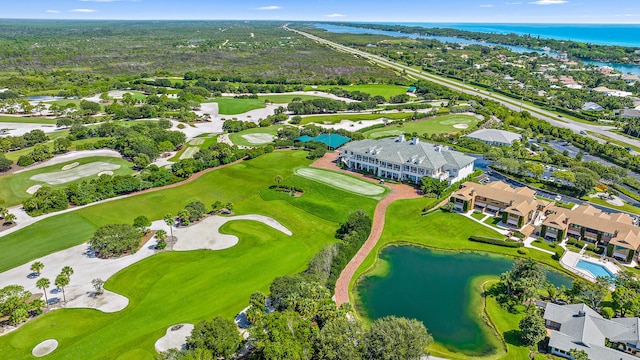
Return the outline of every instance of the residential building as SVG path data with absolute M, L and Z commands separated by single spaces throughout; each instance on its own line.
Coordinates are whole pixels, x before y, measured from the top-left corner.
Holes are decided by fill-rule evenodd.
M 603 107 L 598 104 L 594 102 L 587 102 L 582 106 L 582 110 L 585 111 L 603 111 L 604 109 Z
M 481 129 L 465 136 L 471 139 L 479 140 L 489 145 L 496 146 L 511 146 L 514 141 L 520 141 L 523 137 L 519 134 L 507 131 L 494 129 Z
M 605 96 L 624 97 L 628 97 L 634 95 L 630 92 L 620 90 L 610 89 L 606 87 L 602 86 L 603 87 L 598 87 L 591 89 L 594 91 L 603 93 Z
M 379 177 L 400 181 L 410 181 L 415 183 L 419 182 L 422 177 L 426 176 L 448 182 L 449 184 L 461 181 L 473 172 L 475 158 L 468 156 L 444 146 L 423 142 L 416 138 L 407 142 L 403 134 L 396 138 L 390 138 L 379 140 L 370 139 L 352 142 L 341 148 L 341 160 L 349 169 L 372 172 Z
M 540 200 L 535 197 L 535 191 L 525 187 L 514 188 L 503 182 L 499 181 L 495 181 L 485 185 L 469 182 L 463 183 L 461 189 L 455 192 L 451 195 L 450 200 L 456 210 L 461 211 L 477 210 L 491 214 L 495 216 L 501 216 L 503 224 L 519 228 L 531 223 L 537 218 L 541 217 L 553 203 L 548 201 Z
M 585 304 L 558 305 L 551 303 L 537 302 L 544 310 L 543 316 L 549 335 L 549 349 L 552 354 L 571 359 L 569 354 L 572 349 L 585 351 L 590 359 L 638 360 L 635 354 L 640 352 L 639 318 L 620 318 L 606 319 Z M 608 347 L 607 343 L 614 347 Z
M 626 262 L 630 262 L 640 247 L 640 227 L 635 225 L 632 217 L 623 213 L 608 214 L 590 205 L 584 204 L 571 210 L 554 206 L 547 210 L 546 217 L 541 225 L 540 236 L 548 240 L 561 241 L 566 237 L 573 237 L 599 246 L 606 247 L 606 255 Z
M 640 110 L 633 108 L 635 109 L 626 109 L 622 110 L 619 114 L 620 117 L 625 118 L 640 118 Z
M 636 75 L 628 74 L 622 74 L 620 78 L 627 83 L 631 85 L 635 84 L 638 81 L 640 81 L 640 77 Z

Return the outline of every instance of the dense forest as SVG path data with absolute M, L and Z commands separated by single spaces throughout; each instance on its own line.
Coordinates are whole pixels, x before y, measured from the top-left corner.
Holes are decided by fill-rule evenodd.
M 100 92 L 111 89 L 137 78 L 152 76 L 183 76 L 186 72 L 206 69 L 208 78 L 227 79 L 231 81 L 286 83 L 296 82 L 317 83 L 344 78 L 349 82 L 392 82 L 401 80 L 395 73 L 346 54 L 339 53 L 281 28 L 282 24 L 274 22 L 173 21 L 154 22 L 148 21 L 73 21 L 1 20 L 0 28 L 0 88 L 27 89 L 32 92 L 73 87 L 82 88 L 90 85 Z

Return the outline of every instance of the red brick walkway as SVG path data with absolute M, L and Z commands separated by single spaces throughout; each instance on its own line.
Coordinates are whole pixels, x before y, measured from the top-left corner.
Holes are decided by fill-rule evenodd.
M 335 300 L 338 306 L 349 301 L 349 284 L 353 276 L 364 260 L 375 246 L 383 232 L 387 207 L 396 200 L 416 198 L 420 197 L 415 188 L 407 185 L 399 184 L 386 184 L 392 191 L 378 203 L 375 209 L 374 214 L 371 232 L 366 241 L 356 254 L 350 261 L 340 275 L 336 283 L 335 292 Z M 327 169 L 341 172 L 360 177 L 365 180 L 378 183 L 375 179 L 356 173 L 338 168 L 335 162 L 338 156 L 338 153 L 327 153 L 324 157 L 311 164 L 312 167 Z

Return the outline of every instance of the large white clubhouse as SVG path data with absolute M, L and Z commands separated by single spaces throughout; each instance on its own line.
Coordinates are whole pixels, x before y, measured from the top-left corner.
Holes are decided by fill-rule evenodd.
M 460 181 L 471 174 L 474 169 L 474 158 L 440 145 L 422 142 L 417 137 L 407 142 L 403 134 L 396 138 L 390 138 L 379 140 L 362 140 L 349 143 L 341 148 L 341 161 L 350 169 L 360 171 L 369 171 L 374 173 L 379 177 L 400 181 L 406 180 L 418 183 L 422 177 L 426 176 L 448 182 L 450 184 Z

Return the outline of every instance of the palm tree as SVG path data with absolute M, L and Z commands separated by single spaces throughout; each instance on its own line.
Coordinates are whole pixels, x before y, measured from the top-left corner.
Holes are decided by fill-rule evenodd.
M 172 239 L 173 237 L 173 226 L 175 223 L 175 219 L 173 215 L 169 213 L 164 216 L 164 220 L 167 225 L 170 229 Z
M 43 290 L 45 298 L 45 302 L 48 307 L 48 302 L 47 293 L 46 289 L 50 287 L 50 280 L 47 278 L 40 278 L 36 283 L 36 285 L 38 288 Z
M 39 276 L 40 275 L 43 268 L 44 268 L 44 264 L 38 260 L 31 265 L 30 270 L 34 272 Z
M 7 214 L 3 216 L 5 225 L 6 224 L 12 224 L 14 223 L 16 219 L 16 215 L 15 215 L 11 213 L 7 213 Z
M 74 273 L 74 269 L 69 266 L 64 266 L 61 271 L 61 273 L 68 277 L 70 280 L 71 275 L 75 274 Z
M 64 273 L 60 273 L 56 278 L 54 283 L 56 287 L 61 288 L 63 292 L 63 297 L 65 304 L 66 302 L 66 296 L 65 292 L 64 287 L 68 285 L 70 281 L 69 277 L 64 274 Z

